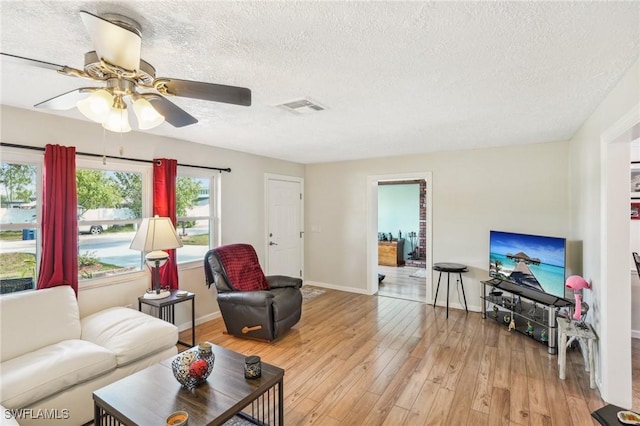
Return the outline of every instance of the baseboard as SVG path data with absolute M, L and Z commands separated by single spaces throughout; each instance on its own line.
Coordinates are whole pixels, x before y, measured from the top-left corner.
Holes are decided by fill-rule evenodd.
M 464 304 L 461 304 L 456 301 L 456 302 L 449 301 L 449 308 L 452 309 L 465 310 Z M 481 313 L 482 311 L 482 307 L 480 306 L 476 306 L 467 304 L 467 308 L 469 312 L 476 312 Z M 438 300 L 435 305 L 446 309 L 446 301 L 447 300 L 443 301 Z M 426 303 L 433 306 L 433 302 L 428 302 Z
M 219 312 L 215 312 L 201 317 L 196 318 L 195 322 L 198 326 L 199 325 L 208 321 L 221 317 L 221 313 Z M 190 330 L 192 325 L 190 321 L 184 323 L 177 326 L 180 333 L 181 332 L 186 330 Z
M 351 287 L 340 286 L 332 284 L 312 281 L 306 280 L 303 284 L 318 287 L 347 292 L 367 295 L 371 295 L 369 294 L 366 289 L 357 288 Z
M 347 292 L 367 295 L 371 295 L 365 289 L 349 287 L 339 286 L 333 284 L 311 281 L 308 280 L 303 283 L 307 285 L 318 287 Z M 457 309 L 464 310 L 464 305 L 454 302 L 450 301 L 449 306 L 452 309 Z M 482 306 L 476 306 L 468 305 L 469 312 L 482 312 Z M 441 307 L 446 308 L 446 302 L 442 302 L 438 301 L 435 305 Z M 432 305 L 432 302 L 426 302 L 426 304 Z
M 640 330 L 632 330 L 631 333 L 632 338 L 636 338 L 640 339 Z

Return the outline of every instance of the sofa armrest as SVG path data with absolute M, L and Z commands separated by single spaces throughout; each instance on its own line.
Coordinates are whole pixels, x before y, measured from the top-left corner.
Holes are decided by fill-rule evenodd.
M 303 283 L 302 279 L 288 276 L 278 275 L 266 276 L 266 278 L 271 288 L 277 288 L 288 287 L 301 288 Z
M 252 306 L 266 306 L 272 303 L 273 295 L 268 291 L 238 291 L 234 292 L 229 292 L 219 293 L 217 297 L 219 302 L 223 302 L 241 305 Z

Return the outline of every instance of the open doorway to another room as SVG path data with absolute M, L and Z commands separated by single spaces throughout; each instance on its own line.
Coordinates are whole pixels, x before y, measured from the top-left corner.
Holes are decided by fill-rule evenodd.
M 423 179 L 378 181 L 378 295 L 427 302 L 426 274 L 427 202 L 427 182 Z

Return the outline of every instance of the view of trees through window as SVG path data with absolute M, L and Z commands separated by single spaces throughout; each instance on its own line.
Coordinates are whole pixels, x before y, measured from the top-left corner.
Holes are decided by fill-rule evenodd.
M 211 243 L 211 222 L 210 197 L 211 179 L 207 177 L 179 176 L 177 180 L 176 205 L 178 226 L 176 230 L 180 236 L 184 246 L 177 250 L 178 263 L 193 261 L 202 261 L 206 252 L 209 248 Z
M 32 289 L 37 265 L 37 251 L 36 239 L 39 232 L 39 226 L 36 213 L 36 184 L 38 176 L 36 165 L 2 162 L 0 166 L 0 278 L 2 282 L 2 292 L 8 292 Z
M 143 189 L 149 185 L 144 181 L 147 174 L 137 171 L 105 170 L 78 168 L 76 172 L 78 203 L 77 209 L 79 238 L 78 245 L 79 280 L 83 280 L 137 271 L 144 268 L 143 254 L 129 248 L 141 218 L 151 216 L 151 211 L 144 211 L 152 204 L 143 202 Z M 36 166 L 16 163 L 0 163 L 0 278 L 4 282 L 11 279 L 17 282 L 19 278 L 32 278 L 36 276 L 37 240 L 39 225 L 37 219 L 40 208 L 36 190 Z M 201 260 L 211 244 L 211 215 L 209 197 L 211 177 L 179 176 L 177 180 L 176 197 L 178 224 L 176 229 L 185 246 L 178 250 L 178 263 Z
M 142 192 L 143 182 L 141 173 L 79 169 L 77 175 L 79 214 L 79 269 L 80 279 L 86 279 L 138 270 L 142 267 L 142 253 L 129 249 L 140 219 L 152 213 L 144 214 L 142 207 Z M 208 190 L 205 211 L 201 209 L 203 188 L 208 189 L 208 180 L 179 176 L 176 185 L 176 208 L 178 217 L 188 217 L 178 223 L 177 230 L 185 246 L 178 251 L 178 261 L 183 262 L 202 259 L 204 255 L 203 247 L 209 248 L 209 231 Z M 195 210 L 203 211 L 204 220 L 189 220 Z
M 140 270 L 142 266 L 140 252 L 128 249 L 139 221 L 143 217 L 142 206 L 142 173 L 78 168 L 76 174 L 78 201 L 78 220 L 79 242 L 78 260 L 80 280 L 103 277 Z

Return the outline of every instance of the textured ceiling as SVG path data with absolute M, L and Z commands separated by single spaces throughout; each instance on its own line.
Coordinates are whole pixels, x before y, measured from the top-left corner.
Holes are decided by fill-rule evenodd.
M 311 163 L 562 140 L 570 138 L 639 56 L 640 48 L 640 2 L 323 2 L 103 1 L 1 1 L 1 51 L 82 69 L 84 52 L 94 50 L 78 12 L 84 9 L 95 14 L 120 13 L 138 21 L 142 27 L 142 57 L 156 68 L 157 75 L 251 88 L 254 105 L 245 107 L 181 98 L 171 99 L 201 121 L 191 127 L 175 128 L 166 123 L 148 133 L 303 163 Z M 88 84 L 86 80 L 59 75 L 55 71 L 2 62 L 0 103 L 30 110 L 38 102 Z M 276 105 L 306 97 L 317 102 L 327 110 L 310 114 L 294 114 Z M 54 113 L 77 119 L 84 119 L 76 109 Z

